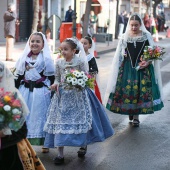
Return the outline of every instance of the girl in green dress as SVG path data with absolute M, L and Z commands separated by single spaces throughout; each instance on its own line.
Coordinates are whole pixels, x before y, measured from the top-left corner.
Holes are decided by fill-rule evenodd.
M 139 114 L 151 114 L 159 110 L 163 107 L 161 86 L 162 87 L 160 71 L 159 62 L 158 60 L 150 61 L 142 61 L 140 60 L 144 50 L 145 46 L 153 46 L 153 40 L 150 33 L 146 29 L 141 18 L 138 14 L 132 14 L 129 20 L 127 28 L 125 34 L 123 34 L 119 42 L 113 61 L 112 65 L 112 69 L 110 77 L 106 91 L 106 96 L 107 101 L 106 108 L 112 112 L 127 115 L 129 115 L 129 119 L 133 121 L 133 126 L 139 126 Z M 136 70 L 137 66 L 139 66 L 139 70 Z

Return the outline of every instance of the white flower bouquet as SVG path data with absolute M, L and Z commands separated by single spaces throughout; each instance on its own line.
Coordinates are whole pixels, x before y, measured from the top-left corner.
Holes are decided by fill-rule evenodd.
M 70 70 L 70 72 L 65 71 L 67 72 L 66 73 L 64 83 L 65 83 L 70 87 L 72 88 L 73 87 L 81 89 L 86 87 L 86 86 L 90 88 L 94 89 L 94 79 L 95 81 L 94 77 L 93 77 L 89 74 L 84 73 L 86 72 L 75 70 Z

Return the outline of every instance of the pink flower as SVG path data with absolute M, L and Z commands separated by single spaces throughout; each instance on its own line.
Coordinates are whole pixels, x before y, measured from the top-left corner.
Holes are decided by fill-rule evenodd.
M 72 73 L 76 70 L 73 69 L 71 69 L 70 72 Z
M 18 99 L 14 100 L 11 104 L 11 106 L 16 107 L 21 107 L 21 105 L 20 100 L 16 100 Z
M 92 78 L 93 77 L 89 74 L 87 74 L 88 79 Z
M 18 120 L 22 117 L 19 115 L 13 115 L 13 120 L 18 121 L 20 121 Z
M 4 105 L 0 100 L 0 107 L 2 108 Z

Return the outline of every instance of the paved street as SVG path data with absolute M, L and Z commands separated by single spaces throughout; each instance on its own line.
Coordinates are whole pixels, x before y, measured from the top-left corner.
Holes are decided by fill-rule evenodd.
M 65 147 L 64 151 L 65 153 L 65 164 L 60 166 L 53 165 L 53 159 L 57 154 L 57 149 L 50 149 L 50 152 L 46 154 L 41 153 L 41 146 L 34 146 L 35 149 L 38 155 L 41 159 L 45 166 L 47 170 L 116 170 L 170 170 L 170 116 L 169 112 L 170 108 L 170 59 L 170 39 L 166 39 L 164 35 L 164 39 L 158 42 L 157 44 L 166 47 L 167 52 L 161 65 L 161 69 L 163 84 L 163 90 L 165 95 L 164 102 L 165 107 L 160 111 L 152 115 L 140 116 L 140 121 L 141 123 L 139 128 L 135 128 L 130 124 L 127 116 L 120 115 L 112 113 L 106 110 L 113 127 L 115 131 L 115 135 L 104 142 L 100 143 L 96 143 L 88 146 L 87 156 L 83 159 L 78 158 L 77 155 L 78 148 L 72 147 Z M 116 42 L 114 41 L 108 47 L 107 43 L 97 43 L 96 47 L 99 53 L 100 58 L 96 59 L 100 71 L 99 75 L 101 84 L 102 98 L 104 95 L 109 73 L 112 59 L 114 55 L 114 52 L 103 54 L 101 49 L 105 49 L 112 50 L 116 47 Z M 24 43 L 20 44 L 17 44 L 19 48 L 15 48 L 16 59 L 22 51 L 25 45 Z M 0 48 L 1 55 L 0 60 L 4 61 L 4 52 L 5 48 L 1 43 Z M 13 67 L 16 62 L 6 62 L 9 67 Z
M 120 115 L 112 113 L 106 110 L 116 134 L 105 142 L 93 144 L 88 146 L 88 151 L 86 157 L 83 159 L 78 158 L 77 155 L 78 148 L 72 147 L 65 147 L 65 164 L 57 167 L 53 164 L 53 159 L 57 153 L 57 149 L 51 149 L 50 153 L 44 154 L 41 153 L 41 147 L 34 147 L 45 166 L 49 170 L 92 170 L 170 170 L 170 143 L 169 145 L 170 137 L 170 125 L 170 116 L 169 112 L 170 108 L 170 72 L 170 57 L 169 59 L 170 49 L 167 47 L 167 53 L 161 65 L 162 76 L 163 80 L 163 89 L 165 96 L 164 103 L 165 107 L 160 111 L 152 115 L 140 116 L 141 124 L 139 128 L 135 128 L 130 124 L 127 116 Z M 97 59 L 98 66 L 100 70 L 100 78 L 102 93 L 102 97 L 104 94 L 110 69 L 110 64 L 114 55 L 114 52 L 105 54 L 101 55 L 100 59 Z M 170 43 L 169 39 L 164 39 L 157 44 L 160 45 L 170 47 Z

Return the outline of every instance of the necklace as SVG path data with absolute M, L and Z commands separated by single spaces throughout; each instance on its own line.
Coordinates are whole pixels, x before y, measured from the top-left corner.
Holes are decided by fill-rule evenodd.
M 129 55 L 131 63 L 132 68 L 135 68 L 137 63 L 137 61 L 142 50 L 145 44 L 145 41 L 144 41 L 142 46 L 138 54 L 135 62 L 135 66 L 133 66 L 132 59 L 132 58 L 128 49 L 128 48 L 127 46 L 127 51 Z M 135 46 L 135 48 L 136 48 L 136 47 Z

